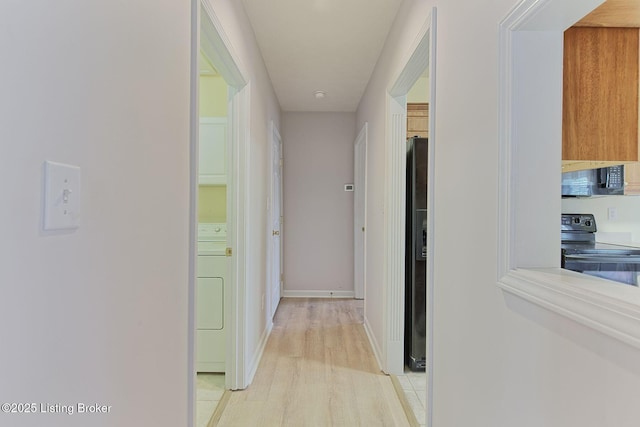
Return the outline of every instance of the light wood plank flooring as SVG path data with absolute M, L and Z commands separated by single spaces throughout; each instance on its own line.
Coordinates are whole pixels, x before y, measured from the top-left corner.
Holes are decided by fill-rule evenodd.
M 223 426 L 409 426 L 408 422 L 390 378 L 379 371 L 362 324 L 362 301 L 343 299 L 285 299 L 281 301 L 274 320 L 274 326 L 253 383 L 245 390 L 233 392 L 217 425 Z

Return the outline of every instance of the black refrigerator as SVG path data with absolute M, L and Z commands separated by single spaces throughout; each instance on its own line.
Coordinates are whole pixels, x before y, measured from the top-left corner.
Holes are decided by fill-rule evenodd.
M 407 140 L 406 208 L 405 302 L 405 361 L 411 371 L 424 371 L 426 364 L 426 259 L 427 205 L 427 176 L 428 154 L 428 138 L 423 138 L 414 137 Z

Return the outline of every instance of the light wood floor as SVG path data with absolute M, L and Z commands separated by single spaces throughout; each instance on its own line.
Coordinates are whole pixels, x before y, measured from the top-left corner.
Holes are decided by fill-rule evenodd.
M 362 301 L 342 299 L 285 299 L 281 301 L 274 322 L 274 326 L 253 383 L 245 390 L 233 392 L 217 425 L 224 426 L 404 426 L 409 425 L 390 378 L 379 371 L 362 324 Z

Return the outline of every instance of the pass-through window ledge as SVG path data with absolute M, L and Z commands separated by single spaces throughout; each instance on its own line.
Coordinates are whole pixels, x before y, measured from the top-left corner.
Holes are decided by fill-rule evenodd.
M 498 282 L 498 286 L 505 292 L 554 312 L 623 342 L 640 350 L 640 290 L 636 287 L 582 274 L 559 268 L 545 268 L 543 269 L 514 269 L 505 274 Z

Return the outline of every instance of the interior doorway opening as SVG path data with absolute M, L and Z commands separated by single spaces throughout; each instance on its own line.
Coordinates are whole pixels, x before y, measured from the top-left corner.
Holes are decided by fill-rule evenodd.
M 225 307 L 224 293 L 228 292 L 226 247 L 227 213 L 227 193 L 226 180 L 227 176 L 228 98 L 228 85 L 205 52 L 201 49 L 199 53 L 199 91 L 198 176 L 197 204 L 198 208 L 196 287 L 196 427 L 203 427 L 207 425 L 224 393 L 225 387 L 226 359 L 226 333 L 224 312 L 234 307 Z
M 354 145 L 354 183 L 353 187 L 354 195 L 354 298 L 364 300 L 366 293 L 366 215 L 367 193 L 367 157 L 368 135 L 368 123 L 365 123 L 355 140 Z
M 427 204 L 429 125 L 429 78 L 428 67 L 423 72 L 407 93 L 406 115 L 407 119 L 406 196 L 406 229 L 405 244 L 406 252 L 405 275 L 405 375 L 414 372 L 413 376 L 426 383 L 426 376 L 416 374 L 425 371 L 426 357 L 426 269 L 427 253 L 426 249 L 427 223 Z
M 222 301 L 222 313 L 218 310 L 211 310 L 204 320 L 224 328 L 222 360 L 217 361 L 218 365 L 206 368 L 224 372 L 223 389 L 230 390 L 246 388 L 250 377 L 246 361 L 245 292 L 246 250 L 245 238 L 247 234 L 246 211 L 248 184 L 248 171 L 250 88 L 239 60 L 233 50 L 216 14 L 208 0 L 192 0 L 191 31 L 190 176 L 190 248 L 188 369 L 189 373 L 188 400 L 190 407 L 188 425 L 196 425 L 197 387 L 197 370 L 205 369 L 199 362 L 203 347 L 198 344 L 199 338 L 198 311 L 203 311 L 206 303 L 215 297 Z M 213 233 L 226 232 L 226 239 L 208 243 L 224 247 L 223 256 L 214 256 L 219 247 L 209 247 L 210 255 L 223 265 L 210 268 L 221 273 L 208 271 L 207 263 L 198 264 L 199 223 L 201 219 L 214 223 Z M 200 88 L 210 86 L 201 75 L 201 64 L 206 76 L 217 76 L 226 83 L 217 82 L 223 96 L 212 96 L 218 106 L 205 106 L 208 96 L 203 97 L 201 106 Z M 200 206 L 200 202 L 217 197 L 220 201 L 224 200 L 226 206 L 222 207 L 221 202 Z M 200 133 L 217 142 L 201 147 Z M 226 118 L 218 110 L 226 106 Z M 215 228 L 222 224 L 226 225 L 226 230 Z
M 385 280 L 387 292 L 385 300 L 385 322 L 387 326 L 383 346 L 385 372 L 402 376 L 404 372 L 405 361 L 404 352 L 405 291 L 406 233 L 406 175 L 407 171 L 406 150 L 407 126 L 407 98 L 411 89 L 427 69 L 429 91 L 428 100 L 429 107 L 428 126 L 429 136 L 427 170 L 426 254 L 426 334 L 426 354 L 425 369 L 427 376 L 427 385 L 425 393 L 426 424 L 431 426 L 433 373 L 433 316 L 434 240 L 434 176 L 436 136 L 435 131 L 435 106 L 436 8 L 432 8 L 430 16 L 426 20 L 414 44 L 408 50 L 408 60 L 400 73 L 391 82 L 387 98 L 387 134 L 386 155 L 387 163 L 385 181 L 386 185 L 385 246 L 387 265 Z
M 282 152 L 283 148 L 282 138 L 278 129 L 275 123 L 271 120 L 271 153 L 270 176 L 270 193 L 268 206 L 269 212 L 269 222 L 271 226 L 267 228 L 268 232 L 267 239 L 269 246 L 267 263 L 268 269 L 268 280 L 269 306 L 268 311 L 271 322 L 274 317 L 283 293 L 283 275 L 284 271 L 283 242 L 283 158 Z

